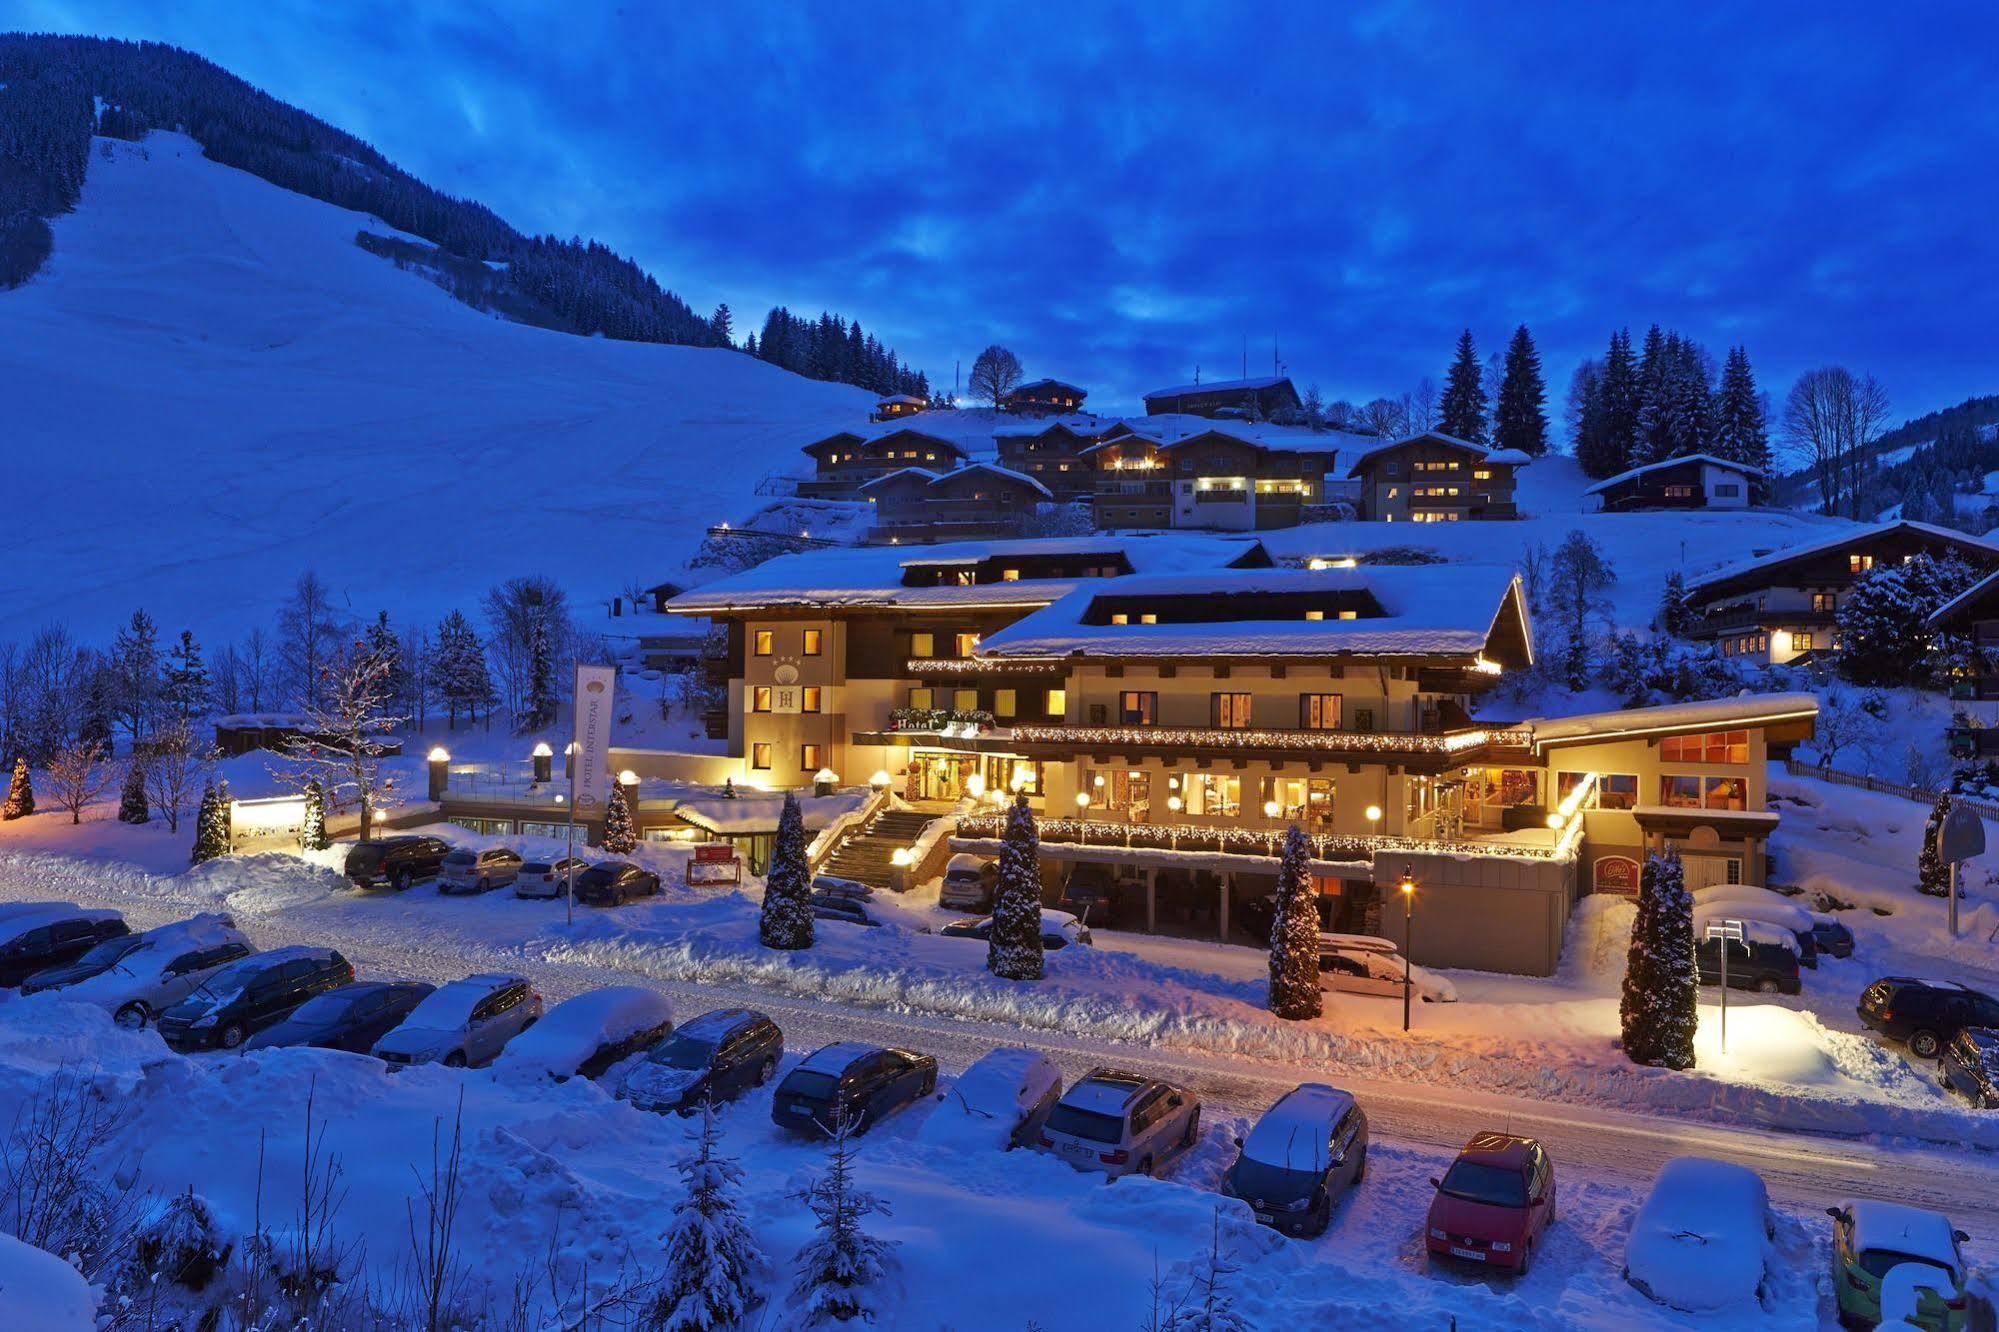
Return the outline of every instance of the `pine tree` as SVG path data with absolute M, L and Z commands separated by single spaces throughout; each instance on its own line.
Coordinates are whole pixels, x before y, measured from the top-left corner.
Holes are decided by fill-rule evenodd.
M 1585 471 L 1598 479 L 1620 473 L 1639 463 L 1638 434 L 1639 374 L 1633 357 L 1628 329 L 1613 333 L 1597 387 L 1601 419 L 1601 452 L 1592 463 L 1585 460 Z
M 11 778 L 7 797 L 4 805 L 0 805 L 0 820 L 11 821 L 35 813 L 35 801 L 29 767 L 25 756 L 17 756 Z
M 1632 465 L 1648 464 L 1669 456 L 1666 420 L 1666 389 L 1670 356 L 1663 331 L 1655 324 L 1648 329 L 1638 361 L 1635 428 L 1631 460 Z
M 1678 570 L 1672 570 L 1666 576 L 1662 590 L 1658 620 L 1659 628 L 1663 633 L 1676 637 L 1685 637 L 1691 627 L 1693 616 L 1683 574 Z
M 1179 1301 L 1163 1332 L 1254 1332 L 1258 1325 L 1245 1316 L 1237 1307 L 1231 1280 L 1243 1269 L 1224 1252 L 1221 1237 L 1221 1210 L 1218 1206 L 1213 1214 L 1210 1249 L 1193 1264 L 1184 1298 Z
M 1506 353 L 1504 371 L 1495 406 L 1493 442 L 1496 448 L 1517 450 L 1538 458 L 1547 452 L 1546 393 L 1540 358 L 1525 324 L 1517 328 Z
M 558 713 L 554 687 L 554 669 L 546 615 L 537 613 L 533 621 L 529 644 L 530 674 L 526 704 L 527 711 L 520 728 L 523 733 L 539 731 L 553 724 Z
M 1321 1016 L 1322 998 L 1319 981 L 1320 919 L 1309 871 L 1310 842 L 1294 823 L 1285 835 L 1277 877 L 1276 906 L 1269 945 L 1269 1000 L 1271 1012 L 1282 1019 L 1301 1020 Z
M 1949 865 L 1942 857 L 1939 842 L 1942 827 L 1952 808 L 1952 796 L 1947 790 L 1938 794 L 1924 831 L 1918 862 L 1917 890 L 1926 895 L 1945 898 L 1949 893 Z
M 1615 571 L 1600 547 L 1580 529 L 1573 531 L 1556 550 L 1549 563 L 1547 598 L 1562 636 L 1562 673 L 1570 689 L 1579 691 L 1587 686 L 1593 654 L 1592 621 L 1604 611 L 1603 595 L 1616 581 Z
M 1669 334 L 1660 426 L 1663 452 L 1662 457 L 1678 457 L 1706 451 L 1712 431 L 1711 393 L 1705 354 L 1693 340 Z
M 80 743 L 94 746 L 105 755 L 111 755 L 115 750 L 113 728 L 118 709 L 118 679 L 115 667 L 107 657 L 97 656 L 89 668 L 84 700 L 84 715 L 77 736 Z
M 729 347 L 733 345 L 733 327 L 732 312 L 725 301 L 717 306 L 709 322 L 709 328 L 717 346 Z
M 1836 613 L 1840 672 L 1855 683 L 1873 686 L 1911 686 L 1924 684 L 1939 664 L 1939 640 L 1927 627 L 1928 617 L 1977 579 L 1962 561 L 1918 555 L 1901 564 L 1879 566 L 1856 581 L 1850 590 L 1840 597 Z
M 616 781 L 607 804 L 602 845 L 605 850 L 615 855 L 626 855 L 635 850 L 638 844 L 638 838 L 624 784 Z
M 1623 1045 L 1627 1057 L 1635 1063 L 1678 1069 L 1693 1067 L 1698 977 L 1694 952 L 1691 895 L 1685 887 L 1679 856 L 1670 853 L 1649 855 L 1643 869 L 1620 1004 Z
M 143 752 L 135 751 L 128 762 L 121 790 L 118 820 L 129 824 L 140 825 L 148 823 L 151 817 L 146 788 L 146 760 Z
M 712 1102 L 703 1103 L 696 1150 L 676 1164 L 687 1194 L 674 1207 L 674 1223 L 668 1237 L 665 1268 L 642 1326 L 662 1332 L 715 1332 L 739 1326 L 761 1302 L 756 1280 L 768 1262 L 732 1196 L 745 1173 L 737 1160 L 718 1154 L 722 1131 Z
M 169 649 L 161 681 L 160 701 L 174 719 L 185 722 L 191 721 L 204 714 L 211 703 L 211 682 L 200 648 L 191 631 L 183 630 L 174 646 Z
M 766 874 L 766 883 L 759 924 L 759 939 L 764 947 L 786 950 L 811 948 L 815 935 L 806 839 L 800 808 L 794 795 L 788 792 L 781 811 L 773 850 Z
M 1026 793 L 1018 791 L 1009 810 L 1001 844 L 988 951 L 988 970 L 1004 980 L 1040 980 L 1045 972 L 1041 931 L 1041 883 L 1039 871 L 1038 832 Z
M 204 787 L 197 814 L 195 836 L 190 855 L 190 864 L 197 864 L 226 855 L 230 849 L 230 825 L 228 785 L 226 779 L 221 779 Z
M 1772 462 L 1765 411 L 1744 346 L 1730 349 L 1726 359 L 1714 412 L 1713 450 L 1718 456 L 1765 470 Z
M 850 1123 L 844 1116 L 833 1126 L 826 1173 L 800 1196 L 815 1219 L 815 1235 L 798 1253 L 798 1272 L 791 1296 L 799 1327 L 820 1328 L 851 1322 L 874 1323 L 882 1313 L 878 1288 L 885 1275 L 895 1244 L 867 1234 L 863 1224 L 870 1215 L 889 1215 L 889 1204 L 856 1186 L 853 1177 L 853 1149 Z
M 1481 366 L 1472 334 L 1468 328 L 1461 333 L 1440 403 L 1439 432 L 1474 443 L 1486 443 L 1487 396 L 1483 387 Z
M 301 848 L 307 850 L 323 850 L 330 846 L 326 823 L 327 805 L 325 787 L 319 778 L 315 777 L 308 780 L 303 790 L 303 807 L 300 831 Z
M 130 620 L 114 639 L 111 654 L 118 677 L 119 712 L 135 742 L 147 733 L 157 705 L 160 686 L 157 630 L 151 617 L 142 609 L 134 612 Z

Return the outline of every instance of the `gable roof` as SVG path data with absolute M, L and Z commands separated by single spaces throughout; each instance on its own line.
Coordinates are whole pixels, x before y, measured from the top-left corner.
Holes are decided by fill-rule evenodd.
M 1702 462 L 1747 476 L 1762 478 L 1767 474 L 1761 469 L 1747 464 L 1725 459 L 1706 453 L 1694 453 L 1666 459 L 1632 468 L 1598 482 L 1585 489 L 1582 494 L 1595 494 L 1648 473 L 1693 462 Z
M 1028 486 L 1045 498 L 1052 499 L 1052 492 L 1038 479 L 1013 469 L 1007 468 L 991 462 L 977 461 L 955 470 L 935 477 L 930 484 L 934 486 L 947 482 L 954 482 L 972 473 L 983 472 L 1002 479 Z
M 1936 628 L 1948 628 L 1960 614 L 1975 609 L 1995 590 L 1999 590 L 1999 570 L 1995 570 L 1937 608 L 1927 619 L 1926 623 Z
M 1055 416 L 1024 418 L 1002 423 L 992 430 L 994 438 L 1036 437 L 1055 430 L 1064 430 L 1074 435 L 1096 437 L 1117 424 L 1116 419 L 1099 417 L 1088 413 L 1073 413 Z
M 1146 401 L 1210 393 L 1237 391 L 1243 392 L 1258 391 L 1292 383 L 1289 377 L 1280 375 L 1219 381 L 1210 381 L 1180 385 L 1155 390 L 1144 395 Z
M 841 429 L 802 446 L 802 451 L 815 456 L 828 446 L 844 440 L 851 440 L 862 444 L 875 443 L 897 435 L 905 434 L 935 445 L 960 458 L 967 456 L 965 447 L 946 436 L 924 428 L 905 418 L 876 423 L 866 427 Z
M 1478 460 L 1504 465 L 1525 466 L 1533 461 L 1532 456 L 1518 450 L 1494 448 L 1437 431 L 1424 431 L 1395 440 L 1379 443 L 1363 450 L 1354 458 L 1347 475 L 1356 476 L 1370 460 L 1378 456 L 1422 442 L 1436 443 L 1465 452 Z
M 1078 386 L 1067 382 L 1045 377 L 1018 385 L 1010 391 L 1009 396 L 1024 394 L 1040 390 L 1067 390 L 1079 397 L 1086 396 L 1086 391 Z
M 1715 700 L 1661 705 L 1529 721 L 1523 724 L 1533 731 L 1535 749 L 1614 738 L 1694 732 L 1722 727 L 1770 726 L 1778 723 L 1806 721 L 1816 717 L 1820 704 L 1814 693 L 1753 694 Z
M 901 478 L 909 477 L 919 479 L 926 485 L 936 482 L 944 474 L 921 467 L 910 466 L 901 468 L 870 480 L 857 488 L 861 492 L 866 492 Z
M 1802 543 L 1726 567 L 1687 582 L 1688 592 L 1711 589 L 1744 576 L 1772 571 L 1788 563 L 1840 550 L 1848 546 L 1880 538 L 1901 530 L 1925 536 L 1965 551 L 1986 555 L 1999 562 L 1999 543 L 1934 525 L 1906 520 L 1895 520 L 1864 527 L 1850 527 L 1819 541 Z

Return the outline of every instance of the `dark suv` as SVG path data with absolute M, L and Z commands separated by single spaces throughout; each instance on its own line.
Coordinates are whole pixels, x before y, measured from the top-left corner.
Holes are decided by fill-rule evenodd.
M 1944 1046 L 1966 1027 L 1999 1027 L 1999 1000 L 1954 982 L 1894 976 L 1878 979 L 1864 991 L 1856 1009 L 1862 1022 L 1888 1039 L 1905 1042 L 1912 1054 L 1922 1058 L 1937 1058 Z
M 575 901 L 587 905 L 620 906 L 634 897 L 658 896 L 660 889 L 660 880 L 658 875 L 627 862 L 605 861 L 590 867 L 577 878 L 574 891 Z
M 1754 990 L 1765 993 L 1799 994 L 1801 990 L 1799 950 L 1792 932 L 1767 926 L 1757 931 L 1751 922 L 1750 938 L 1729 941 L 1718 937 L 1699 940 L 1694 947 L 1700 985 L 1720 985 L 1723 971 L 1722 947 L 1727 947 L 1726 977 L 1729 988 Z
M 825 1046 L 814 1052 L 784 1077 L 773 1097 L 772 1118 L 782 1128 L 804 1135 L 832 1136 L 843 1117 L 852 1133 L 862 1133 L 887 1116 L 934 1091 L 938 1074 L 935 1057 L 905 1050 L 847 1042 Z
M 118 911 L 59 907 L 15 914 L 0 923 L 0 987 L 19 986 L 36 973 L 74 961 L 99 944 L 131 932 Z
M 344 872 L 348 880 L 358 887 L 389 886 L 401 891 L 420 879 L 434 877 L 439 873 L 444 860 L 455 848 L 441 838 L 427 835 L 403 835 L 358 843 L 349 853 Z
M 1940 1070 L 1946 1083 L 1967 1098 L 1974 1107 L 1999 1109 L 1999 1030 L 1980 1027 L 1966 1027 L 1946 1046 L 1940 1061 Z
M 183 1053 L 214 1048 L 237 1049 L 248 1037 L 280 1021 L 310 999 L 354 981 L 354 968 L 340 952 L 329 948 L 296 945 L 253 955 L 218 970 L 190 995 L 164 1012 L 158 1021 L 158 1031 L 169 1047 Z
M 769 1080 L 783 1054 L 783 1036 L 774 1022 L 762 1013 L 739 1008 L 709 1011 L 693 1019 L 654 1046 L 645 1060 L 628 1071 L 616 1095 L 642 1110 L 691 1114 L 703 1104 L 728 1100 Z

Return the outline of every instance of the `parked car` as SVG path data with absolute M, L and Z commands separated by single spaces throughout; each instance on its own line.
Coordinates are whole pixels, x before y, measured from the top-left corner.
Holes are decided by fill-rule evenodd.
M 579 903 L 602 906 L 621 906 L 633 898 L 655 896 L 660 892 L 661 882 L 657 874 L 627 862 L 614 860 L 596 863 L 578 877 L 574 897 Z
M 997 881 L 997 861 L 966 853 L 952 855 L 947 863 L 939 895 L 939 905 L 948 909 L 974 911 L 990 910 Z
M 129 929 L 118 911 L 90 909 L 62 905 L 46 905 L 37 910 L 22 912 L 0 921 L 0 987 L 17 987 L 39 972 L 74 961 L 104 941 L 129 934 Z
M 357 843 L 349 852 L 344 867 L 345 877 L 358 888 L 388 886 L 400 891 L 419 880 L 436 876 L 454 847 L 441 838 L 429 835 L 400 835 Z
M 1044 908 L 1041 912 L 1041 932 L 1043 949 L 1052 951 L 1074 944 L 1093 947 L 1093 938 L 1089 929 L 1074 916 L 1065 911 Z M 989 915 L 950 922 L 935 931 L 941 936 L 989 941 L 993 918 Z
M 1989 1027 L 1965 1027 L 1946 1045 L 1940 1061 L 1940 1069 L 1947 1084 L 1967 1098 L 1973 1107 L 1999 1109 L 1999 1031 Z
M 1455 1259 L 1525 1275 L 1532 1262 L 1533 1245 L 1556 1215 L 1556 1188 L 1553 1165 L 1539 1141 L 1504 1133 L 1482 1132 L 1473 1136 L 1442 1178 L 1430 1181 L 1437 1191 L 1426 1220 L 1426 1249 L 1433 1258 Z
M 809 901 L 815 919 L 838 921 L 866 927 L 876 927 L 883 923 L 874 918 L 862 901 L 848 896 L 814 892 Z
M 918 1132 L 924 1142 L 960 1150 L 1006 1150 L 1038 1143 L 1042 1128 L 1060 1096 L 1063 1084 L 1059 1068 L 1044 1054 L 1021 1047 L 999 1047 L 985 1053 L 947 1088 L 938 1106 Z
M 1766 1185 L 1754 1171 L 1734 1163 L 1683 1156 L 1666 1162 L 1634 1219 L 1627 1241 L 1624 1275 L 1637 1289 L 1658 1303 L 1691 1313 L 1710 1313 L 1755 1302 L 1761 1297 L 1773 1248 L 1774 1226 Z
M 1699 984 L 1718 985 L 1722 982 L 1723 946 L 1727 949 L 1727 981 L 1730 988 L 1755 990 L 1759 992 L 1797 994 L 1801 992 L 1799 946 L 1795 935 L 1785 928 L 1748 920 L 1743 923 L 1744 939 L 1697 938 L 1695 948 Z
M 850 1123 L 850 1132 L 863 1133 L 888 1116 L 935 1090 L 938 1072 L 934 1057 L 906 1050 L 846 1042 L 822 1046 L 784 1076 L 773 1098 L 772 1121 L 793 1132 L 829 1137 L 844 1116 Z
M 525 977 L 506 973 L 479 973 L 445 984 L 426 997 L 395 1027 L 377 1041 L 371 1051 L 395 1069 L 435 1061 L 450 1067 L 481 1066 L 491 1061 L 507 1042 L 540 1019 L 544 1002 Z
M 873 898 L 875 891 L 872 886 L 858 880 L 832 875 L 821 874 L 813 877 L 811 884 L 812 892 L 816 895 L 829 896 L 864 902 Z
M 1765 900 L 1744 901 L 1738 900 L 1697 902 L 1693 914 L 1694 935 L 1697 939 L 1704 938 L 1711 923 L 1730 920 L 1767 925 L 1792 934 L 1800 966 L 1815 970 L 1818 964 L 1815 917 L 1811 913 L 1765 890 L 1757 890 Z
M 564 896 L 568 887 L 568 878 L 572 870 L 578 882 L 591 866 L 583 857 L 560 857 L 551 861 L 530 860 L 523 863 L 514 884 L 514 895 L 518 898 L 533 899 L 552 899 Z
M 338 950 L 317 946 L 295 945 L 243 957 L 212 972 L 181 1000 L 159 1014 L 158 1031 L 169 1047 L 184 1052 L 215 1048 L 236 1049 L 251 1036 L 279 1021 L 310 999 L 354 981 L 354 968 Z
M 282 1020 L 251 1037 L 244 1047 L 250 1049 L 297 1046 L 339 1050 L 368 1055 L 381 1037 L 400 1024 L 417 1005 L 434 992 L 435 986 L 421 982 L 358 982 L 337 988 L 306 1001 Z
M 1842 1326 L 1871 1328 L 1880 1322 L 1883 1280 L 1893 1269 L 1909 1262 L 1935 1270 L 1935 1283 L 1950 1294 L 1925 1296 L 1917 1306 L 1919 1324 L 1939 1332 L 1961 1332 L 1968 1324 L 1966 1269 L 1960 1245 L 1970 1237 L 1941 1214 L 1901 1204 L 1858 1199 L 1826 1210 L 1834 1222 L 1833 1281 Z
M 71 961 L 44 968 L 28 976 L 19 987 L 24 996 L 72 985 L 108 970 L 122 957 L 143 945 L 145 935 L 141 933 L 126 933 L 105 939 Z
M 1815 912 L 1812 934 L 1820 955 L 1829 955 L 1836 959 L 1848 959 L 1855 952 L 1856 940 L 1854 933 L 1847 925 L 1826 913 Z
M 207 913 L 115 941 L 136 941 L 106 969 L 63 986 L 64 998 L 96 1004 L 109 1012 L 120 1026 L 137 1029 L 185 998 L 221 968 L 253 954 L 253 947 L 227 914 Z
M 627 1072 L 616 1094 L 638 1109 L 662 1113 L 670 1110 L 686 1116 L 705 1103 L 725 1101 L 771 1080 L 783 1055 L 783 1033 L 769 1017 L 753 1010 L 735 1008 L 709 1011 L 689 1021 L 652 1047 L 645 1060 Z
M 1086 925 L 1091 922 L 1107 926 L 1113 925 L 1118 915 L 1119 888 L 1111 867 L 1079 861 L 1068 872 L 1057 906 Z
M 445 857 L 438 875 L 438 891 L 445 894 L 484 893 L 493 889 L 514 884 L 519 878 L 523 861 L 519 854 L 507 848 L 472 849 L 459 847 Z
M 572 1077 L 595 1079 L 619 1062 L 656 1044 L 673 1030 L 671 1003 L 663 993 L 644 986 L 618 985 L 589 990 L 558 1003 L 544 1014 L 542 1020 L 509 1043 L 493 1064 L 496 1074 L 560 1082 Z
M 1351 1094 L 1322 1083 L 1304 1083 L 1287 1093 L 1264 1112 L 1246 1138 L 1237 1139 L 1238 1156 L 1223 1179 L 1223 1191 L 1248 1202 L 1258 1221 L 1288 1235 L 1306 1237 L 1324 1234 L 1338 1199 L 1364 1180 L 1370 1133 L 1366 1117 Z
M 1801 913 L 1803 920 L 1793 925 L 1811 934 L 1817 952 L 1839 958 L 1851 957 L 1856 941 L 1852 930 L 1832 914 L 1809 909 L 1801 897 L 1789 896 L 1770 889 L 1744 884 L 1718 884 L 1693 891 L 1697 913 L 1714 906 L 1715 914 L 1724 917 L 1731 913 L 1724 909 L 1725 904 L 1775 907 L 1787 912 Z M 1816 957 L 1801 953 L 1801 962 L 1808 967 L 1816 965 Z M 1770 918 L 1753 916 L 1747 918 Z
M 1922 1058 L 1937 1058 L 1943 1049 L 1965 1026 L 1999 1027 L 1999 1002 L 1986 994 L 1951 981 L 1892 976 L 1876 980 L 1862 994 L 1856 1010 L 1863 1023 L 1885 1037 L 1906 1043 L 1911 1053 Z
M 1416 996 L 1424 1002 L 1455 1002 L 1458 996 L 1451 980 L 1422 967 L 1409 965 L 1391 941 L 1375 936 L 1321 933 L 1319 967 L 1322 989 L 1367 995 L 1401 997 L 1406 978 Z
M 1101 1173 L 1116 1178 L 1132 1173 L 1153 1174 L 1193 1146 L 1199 1135 L 1200 1102 L 1196 1096 L 1144 1075 L 1099 1066 L 1070 1086 L 1058 1100 L 1041 1132 L 1040 1147 L 1077 1169 Z

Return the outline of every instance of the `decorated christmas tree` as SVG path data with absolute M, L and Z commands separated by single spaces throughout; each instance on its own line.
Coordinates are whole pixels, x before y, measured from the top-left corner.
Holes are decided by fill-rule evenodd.
M 316 777 L 307 781 L 303 791 L 303 808 L 299 840 L 304 850 L 325 850 L 330 844 L 326 826 L 326 795 L 323 783 Z
M 150 821 L 151 815 L 146 788 L 146 768 L 143 754 L 135 753 L 128 762 L 121 790 L 120 802 L 117 818 L 129 824 L 144 824 Z
M 1952 795 L 1947 791 L 1938 794 L 1924 831 L 1918 862 L 1917 890 L 1923 894 L 1945 898 L 1949 892 L 1949 865 L 1942 857 L 1939 847 L 1939 834 L 1952 806 Z
M 988 968 L 993 975 L 1010 980 L 1039 980 L 1044 973 L 1041 931 L 1041 882 L 1039 873 L 1038 832 L 1025 792 L 1019 792 L 1010 806 L 1002 840 L 989 943 Z
M 189 863 L 194 864 L 227 855 L 230 849 L 230 831 L 228 782 L 224 779 L 204 788 L 197 814 L 195 836 Z
M 1624 1052 L 1635 1063 L 1681 1069 L 1693 1067 L 1697 1017 L 1698 976 L 1695 959 L 1691 893 L 1686 889 L 1678 855 L 1648 855 L 1642 876 L 1620 1007 Z
M 744 1172 L 737 1160 L 717 1154 L 721 1131 L 712 1102 L 702 1108 L 696 1150 L 676 1165 L 687 1193 L 674 1207 L 674 1222 L 668 1235 L 665 1267 L 643 1326 L 666 1332 L 708 1332 L 740 1326 L 761 1301 L 756 1282 L 767 1261 L 741 1214 L 735 1195 Z
M 1308 871 L 1310 843 L 1295 824 L 1286 833 L 1277 877 L 1276 906 L 1269 945 L 1269 1000 L 1271 1012 L 1282 1018 L 1296 1020 L 1318 1017 L 1323 1009 L 1318 967 L 1320 928 L 1316 897 Z
M 766 884 L 759 925 L 759 939 L 765 947 L 788 950 L 807 949 L 814 943 L 814 921 L 810 900 L 810 874 L 806 856 L 807 843 L 800 809 L 794 796 L 787 792 L 779 820 L 773 851 L 766 875 Z
M 614 783 L 606 810 L 603 844 L 605 850 L 615 855 L 629 854 L 638 846 L 638 837 L 624 783 Z
M 36 808 L 29 767 L 24 755 L 16 758 L 12 773 L 8 793 L 4 804 L 0 804 L 0 819 L 11 821 L 32 814 Z

